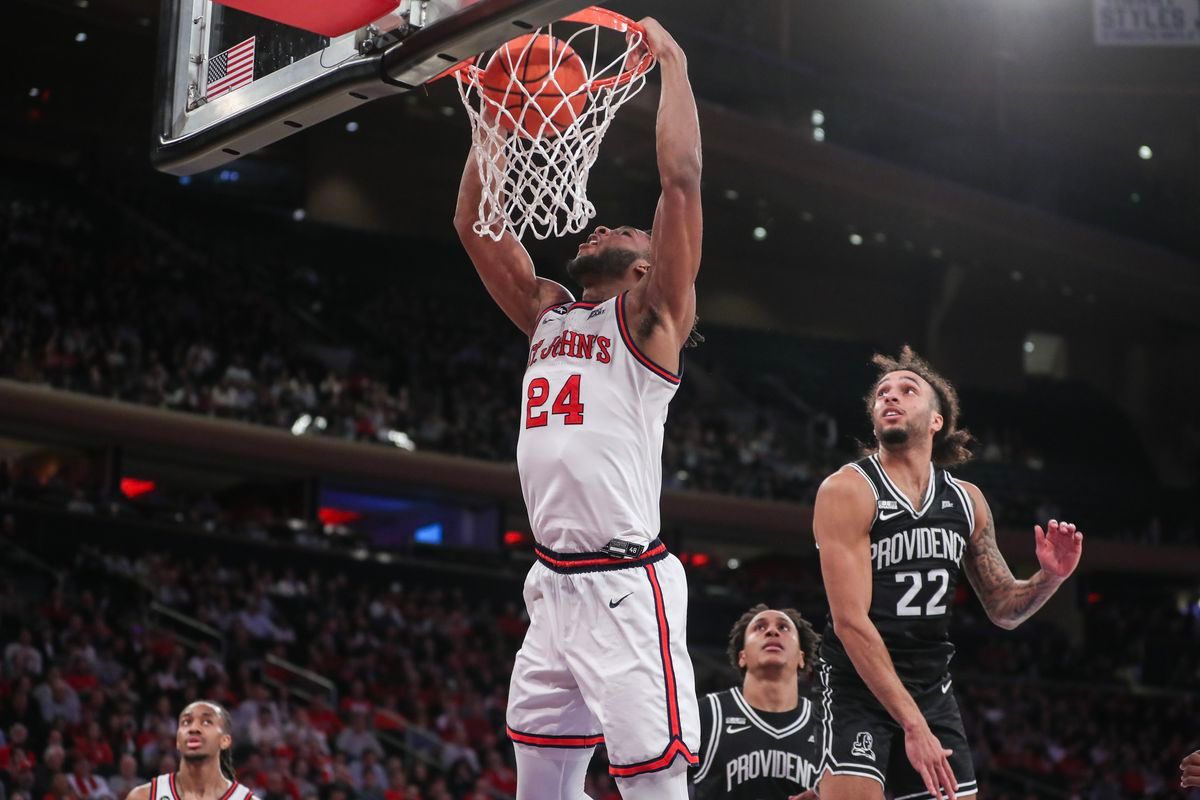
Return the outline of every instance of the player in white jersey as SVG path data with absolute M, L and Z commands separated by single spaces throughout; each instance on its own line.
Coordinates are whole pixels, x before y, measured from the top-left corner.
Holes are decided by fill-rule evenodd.
M 228 713 L 219 703 L 201 700 L 189 704 L 180 715 L 176 738 L 176 746 L 181 756 L 180 766 L 178 772 L 161 775 L 129 791 L 128 800 L 255 800 L 249 789 L 235 781 L 231 758 L 233 741 L 231 734 L 232 721 Z
M 510 232 L 497 241 L 473 233 L 481 190 L 473 153 L 462 178 L 455 226 L 488 291 L 530 342 L 517 459 L 538 557 L 527 578 L 524 593 L 531 624 L 515 662 L 506 721 L 517 752 L 519 800 L 582 799 L 586 766 L 596 745 L 604 741 L 621 794 L 628 799 L 687 800 L 686 767 L 695 763 L 700 729 L 692 667 L 685 646 L 687 587 L 682 567 L 658 539 L 663 426 L 682 371 L 681 351 L 693 333 L 701 242 L 699 123 L 682 50 L 656 20 L 641 20 L 662 76 L 656 138 L 661 193 L 651 233 L 629 227 L 596 227 L 566 269 L 584 287 L 580 303 L 561 285 L 537 276 L 528 253 Z

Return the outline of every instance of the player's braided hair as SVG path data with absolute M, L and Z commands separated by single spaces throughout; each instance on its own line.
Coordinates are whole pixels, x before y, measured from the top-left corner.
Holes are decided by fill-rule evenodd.
M 879 370 L 877 377 L 864 399 L 869 420 L 874 408 L 876 389 L 887 374 L 902 370 L 913 372 L 926 381 L 934 391 L 936 402 L 935 410 L 943 416 L 943 427 L 933 436 L 932 463 L 941 468 L 957 466 L 968 462 L 972 457 L 970 446 L 975 439 L 967 429 L 957 427 L 961 411 L 959 397 L 953 384 L 937 372 L 907 344 L 901 349 L 898 359 L 876 353 L 872 358 L 872 362 Z
M 797 609 L 791 608 L 776 609 L 790 619 L 798 634 L 801 652 L 803 653 L 805 667 L 799 674 L 810 672 L 814 669 L 821 637 Z M 727 656 L 732 666 L 744 676 L 747 670 L 739 664 L 739 653 L 744 649 L 746 633 L 751 621 L 761 612 L 771 610 L 769 606 L 759 603 L 744 613 L 735 623 L 730 632 L 727 649 Z

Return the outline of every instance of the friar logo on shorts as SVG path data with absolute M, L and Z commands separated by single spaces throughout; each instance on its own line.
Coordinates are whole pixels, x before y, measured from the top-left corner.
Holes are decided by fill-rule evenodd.
M 864 731 L 857 734 L 851 749 L 851 755 L 858 757 L 866 757 L 873 761 L 876 759 L 873 749 L 873 738 L 870 733 Z

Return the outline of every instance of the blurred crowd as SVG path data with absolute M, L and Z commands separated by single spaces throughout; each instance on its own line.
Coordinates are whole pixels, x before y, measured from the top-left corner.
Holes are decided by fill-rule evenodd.
M 0 791 L 5 800 L 122 800 L 130 788 L 176 768 L 175 734 L 178 714 L 190 700 L 217 699 L 232 712 L 236 776 L 262 800 L 476 800 L 511 796 L 516 788 L 510 749 L 504 736 L 503 715 L 510 663 L 526 624 L 513 604 L 497 610 L 456 590 L 411 590 L 397 584 L 367 589 L 337 573 L 277 573 L 210 560 L 198 563 L 158 554 L 137 558 L 80 556 L 80 566 L 43 597 L 5 593 L 3 670 L 0 674 Z M 207 628 L 188 625 L 172 636 L 145 614 L 151 601 L 188 615 Z M 601 764 L 589 780 L 596 797 L 616 797 Z
M 336 565 L 309 572 L 218 556 L 192 557 L 163 553 L 130 556 L 84 550 L 68 555 L 42 592 L 19 588 L 10 568 L 0 600 L 5 645 L 0 685 L 0 786 L 6 800 L 121 800 L 130 787 L 175 768 L 176 715 L 190 700 L 209 697 L 225 704 L 233 715 L 237 775 L 262 800 L 479 800 L 512 796 L 515 776 L 503 725 L 508 675 L 527 622 L 511 594 L 498 601 L 447 576 L 423 586 L 361 580 Z M 1200 625 L 1197 617 L 1163 607 L 1097 603 L 1085 610 L 1084 638 L 1068 646 L 1056 628 L 1035 622 L 1003 635 L 980 618 L 979 609 L 960 598 L 954 636 L 961 646 L 955 661 L 956 685 L 988 798 L 1056 797 L 1097 800 L 1186 797 L 1171 780 L 1200 715 Z M 726 591 L 738 597 L 771 597 L 773 584 L 750 569 L 725 573 Z M 824 615 L 812 563 L 793 576 L 805 588 L 795 600 L 814 621 Z M 588 778 L 589 797 L 618 800 L 600 758 Z M 731 676 L 705 668 L 701 658 L 700 689 L 717 688 Z M 721 644 L 697 623 L 693 652 Z M 717 638 L 737 612 L 729 608 L 708 616 L 721 616 Z M 1167 672 L 1154 667 L 1164 657 L 1174 662 Z M 162 608 L 191 618 L 183 626 Z
M 0 312 L 0 376 L 165 408 L 271 425 L 303 433 L 454 453 L 492 460 L 512 460 L 518 431 L 518 399 L 525 360 L 524 344 L 481 297 L 461 298 L 414 292 L 402 285 L 382 287 L 354 314 L 355 328 L 371 331 L 371 343 L 312 327 L 303 315 L 240 272 L 165 254 L 144 238 L 119 236 L 79 206 L 51 201 L 14 200 L 0 207 L 0 288 L 7 300 Z M 827 415 L 797 433 L 792 414 L 742 398 L 736 404 L 707 402 L 696 390 L 685 390 L 673 407 L 664 456 L 667 486 L 780 499 L 809 499 L 826 458 L 832 465 L 838 441 L 835 421 Z M 370 351 L 379 341 L 388 343 L 377 358 Z M 317 282 L 316 272 L 299 271 Z
M 204 255 L 83 200 L 29 199 L 19 192 L 0 207 L 0 376 L 168 409 L 271 425 L 305 435 L 331 436 L 409 449 L 425 449 L 499 461 L 513 460 L 519 423 L 519 393 L 525 362 L 525 345 L 481 291 L 414 290 L 405 281 L 349 280 L 336 269 L 321 269 L 214 244 Z M 713 338 L 714 357 L 688 356 L 688 376 L 671 407 L 663 453 L 665 487 L 809 503 L 821 479 L 856 454 L 855 433 L 844 418 L 793 396 L 786 380 L 751 364 L 739 371 L 736 334 Z M 1044 460 L 1017 431 L 982 431 L 979 465 L 964 476 L 985 481 L 994 513 L 1002 523 L 1025 525 L 1059 508 L 1042 493 L 1061 494 L 1075 518 L 1094 512 L 1097 478 L 1079 473 L 1071 484 L 1042 489 Z M 1146 541 L 1195 541 L 1198 532 L 1187 519 L 1117 520 L 1104 508 L 1105 534 Z

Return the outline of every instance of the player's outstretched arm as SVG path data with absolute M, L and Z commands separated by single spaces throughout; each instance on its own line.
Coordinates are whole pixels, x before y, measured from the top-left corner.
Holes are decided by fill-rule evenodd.
M 963 482 L 976 508 L 976 529 L 971 538 L 964 557 L 964 567 L 968 578 L 990 619 L 1001 628 L 1013 629 L 1032 616 L 1073 572 L 1079 562 L 1082 552 L 1083 534 L 1073 524 L 1051 520 L 1044 532 L 1040 525 L 1035 526 L 1036 553 L 1041 569 L 1027 580 L 1019 580 L 1014 577 L 997 545 L 994 522 L 990 508 L 978 486 Z
M 904 731 L 907 756 L 933 798 L 946 796 L 954 800 L 957 783 L 948 762 L 951 751 L 943 748 L 930 729 L 914 699 L 900 680 L 884 641 L 869 616 L 872 597 L 872 568 L 870 554 L 870 530 L 876 505 L 871 489 L 861 477 L 846 467 L 822 482 L 815 501 L 813 526 L 819 548 L 820 564 L 834 630 L 864 683 Z
M 539 315 L 545 308 L 573 300 L 571 293 L 560 284 L 537 276 L 531 259 L 521 242 L 507 229 L 499 241 L 475 233 L 473 227 L 478 218 L 478 209 L 482 191 L 482 184 L 476 163 L 477 151 L 473 148 L 467 160 L 461 182 L 454 222 L 458 235 L 490 295 L 519 329 L 529 337 Z M 479 157 L 492 157 L 482 153 Z
M 696 309 L 695 282 L 700 267 L 702 235 L 702 208 L 700 190 L 702 161 L 698 112 L 688 76 L 686 55 L 675 41 L 656 20 L 648 17 L 640 21 L 646 32 L 646 44 L 657 59 L 662 81 L 656 127 L 656 150 L 661 190 L 651 233 L 651 266 L 645 278 L 630 295 L 631 313 L 648 314 L 665 329 L 672 357 L 684 346 L 693 327 Z

